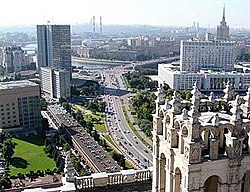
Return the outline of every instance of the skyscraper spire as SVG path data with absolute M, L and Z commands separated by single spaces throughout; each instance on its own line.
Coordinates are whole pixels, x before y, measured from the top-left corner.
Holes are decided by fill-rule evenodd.
M 225 21 L 225 5 L 224 3 L 223 12 L 223 16 L 222 20 Z

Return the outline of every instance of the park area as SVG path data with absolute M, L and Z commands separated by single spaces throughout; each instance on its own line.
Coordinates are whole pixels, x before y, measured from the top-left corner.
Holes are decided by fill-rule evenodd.
M 26 137 L 28 138 L 21 139 L 13 138 L 13 142 L 16 144 L 15 148 L 14 152 L 15 151 L 12 162 L 9 168 L 10 168 L 10 175 L 16 175 L 19 173 L 26 174 L 30 172 L 31 171 L 38 171 L 36 170 L 44 171 L 48 169 L 53 170 L 56 166 L 56 165 L 53 159 L 49 158 L 44 151 L 45 146 L 44 145 L 44 138 L 40 137 Z

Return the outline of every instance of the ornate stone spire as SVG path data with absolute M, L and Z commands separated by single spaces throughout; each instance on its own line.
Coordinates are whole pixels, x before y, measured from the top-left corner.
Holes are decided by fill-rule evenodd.
M 176 114 L 181 113 L 181 101 L 179 95 L 175 90 L 172 98 L 172 99 L 169 103 L 172 105 L 171 110 L 173 112 Z
M 231 120 L 233 121 L 237 121 L 241 119 L 242 110 L 240 106 L 240 99 L 239 95 L 237 95 L 235 101 L 233 103 L 233 107 L 230 111 L 232 114 Z
M 223 89 L 224 94 L 225 93 L 223 97 L 223 100 L 224 98 L 227 102 L 231 100 L 232 98 L 232 89 L 230 81 L 228 81 L 225 89 Z
M 223 14 L 222 21 L 225 21 L 225 3 L 223 9 Z
M 247 93 L 246 91 L 246 96 L 244 98 L 245 102 L 242 106 L 242 110 L 243 110 L 244 117 L 248 118 L 250 111 L 250 88 L 249 86 Z
M 192 104 L 191 108 L 190 115 L 193 119 L 193 123 L 199 123 L 198 118 L 200 115 L 199 109 L 200 103 L 200 92 L 197 87 L 197 84 L 196 81 L 193 87 L 193 90 L 191 92 L 193 96 L 192 96 L 191 100 Z

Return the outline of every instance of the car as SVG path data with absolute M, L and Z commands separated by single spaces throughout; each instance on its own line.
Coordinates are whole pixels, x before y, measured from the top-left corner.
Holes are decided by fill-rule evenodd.
M 147 152 L 148 154 L 148 150 L 144 150 L 146 154 Z

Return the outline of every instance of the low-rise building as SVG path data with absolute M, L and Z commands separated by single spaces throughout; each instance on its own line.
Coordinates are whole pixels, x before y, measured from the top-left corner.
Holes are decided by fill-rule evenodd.
M 242 73 L 236 71 L 228 72 L 218 71 L 204 70 L 194 73 L 187 72 L 179 70 L 179 67 L 167 64 L 158 64 L 158 79 L 159 84 L 168 84 L 171 89 L 178 90 L 192 89 L 194 83 L 196 82 L 198 87 L 202 91 L 222 91 L 225 87 L 229 80 L 232 85 L 233 89 L 239 91 L 245 90 L 249 87 L 250 83 L 250 73 L 246 73 L 242 72 Z
M 36 134 L 38 129 L 41 127 L 41 116 L 40 111 L 41 113 L 40 96 L 40 90 L 39 86 L 35 83 L 24 80 L 26 81 L 21 81 L 1 82 L 0 85 L 0 132 L 8 132 L 23 135 L 27 135 Z

